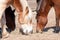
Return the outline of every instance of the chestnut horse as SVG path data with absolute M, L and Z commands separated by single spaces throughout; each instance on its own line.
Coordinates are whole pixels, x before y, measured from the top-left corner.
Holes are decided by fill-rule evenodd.
M 0 0 L 0 12 L 1 10 L 0 15 L 0 25 L 2 28 L 2 37 L 8 37 L 9 33 L 7 32 L 5 28 L 6 26 L 6 22 L 4 21 L 6 21 L 4 16 L 3 18 L 5 19 L 2 19 L 2 16 L 6 8 L 10 6 L 8 5 L 12 5 L 14 7 L 18 14 L 18 20 L 21 25 L 21 29 L 25 35 L 26 34 L 27 34 L 31 32 L 32 30 L 32 25 L 33 27 L 32 23 L 32 19 L 33 17 L 31 9 L 28 4 L 26 0 Z M 5 14 L 4 13 L 4 15 L 5 15 Z
M 42 32 L 48 21 L 47 16 L 49 11 L 51 7 L 54 7 L 56 16 L 56 26 L 59 27 L 59 21 L 60 17 L 59 19 L 60 15 L 60 0 L 37 0 L 37 5 L 38 3 L 37 8 L 37 17 L 36 15 L 37 21 L 37 32 Z M 39 5 L 39 9 L 38 7 Z

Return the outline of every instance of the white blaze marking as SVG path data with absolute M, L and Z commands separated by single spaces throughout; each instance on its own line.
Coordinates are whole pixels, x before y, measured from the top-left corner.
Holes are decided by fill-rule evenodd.
M 28 33 L 32 31 L 33 27 L 32 29 L 32 25 L 28 24 L 23 24 L 25 25 L 21 25 L 21 27 L 24 33 L 26 34 L 26 30 Z
M 26 33 L 27 30 L 28 32 L 28 33 L 32 31 L 33 29 L 33 27 L 32 22 L 30 25 L 30 21 L 33 17 L 33 15 L 32 11 L 27 2 L 27 0 L 20 0 L 21 3 L 23 8 L 23 15 L 25 20 L 29 22 L 26 24 L 22 24 L 21 27 L 24 33 Z M 26 9 L 26 8 L 27 6 L 29 11 L 28 15 L 25 16 L 26 11 L 25 13 Z

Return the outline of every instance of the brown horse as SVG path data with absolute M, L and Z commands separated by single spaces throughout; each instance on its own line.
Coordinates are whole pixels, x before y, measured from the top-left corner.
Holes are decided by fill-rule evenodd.
M 37 4 L 39 4 L 37 7 L 38 11 L 37 9 L 37 17 L 36 15 L 37 21 L 37 32 L 42 32 L 48 21 L 47 16 L 49 11 L 51 7 L 54 7 L 56 14 L 55 12 L 56 16 L 56 26 L 60 27 L 59 26 L 59 21 L 60 17 L 59 19 L 60 15 L 60 0 L 37 0 Z M 38 7 L 39 5 L 39 9 Z

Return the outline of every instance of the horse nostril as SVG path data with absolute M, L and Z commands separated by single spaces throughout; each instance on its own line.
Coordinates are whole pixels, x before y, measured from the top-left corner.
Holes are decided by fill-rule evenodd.
M 21 32 L 23 36 L 24 35 L 28 35 L 28 31 L 27 29 L 25 33 L 24 34 L 22 27 L 19 32 Z
M 25 33 L 24 33 L 22 28 L 18 31 L 22 33 L 22 35 L 25 35 Z
M 21 32 L 23 35 L 23 30 L 21 29 L 18 31 Z

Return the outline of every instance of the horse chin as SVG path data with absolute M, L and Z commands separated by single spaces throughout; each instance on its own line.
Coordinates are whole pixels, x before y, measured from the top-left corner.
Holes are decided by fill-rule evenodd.
M 24 24 L 22 26 L 21 24 L 21 29 L 20 32 L 23 32 L 21 33 L 26 35 L 27 33 L 27 35 L 33 32 L 33 26 L 30 24 Z

